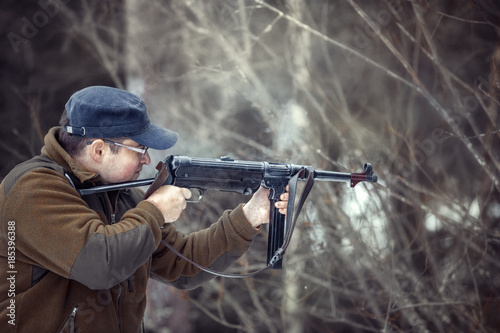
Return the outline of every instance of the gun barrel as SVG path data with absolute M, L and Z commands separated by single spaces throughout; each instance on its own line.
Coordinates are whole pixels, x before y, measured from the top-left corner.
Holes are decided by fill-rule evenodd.
M 374 183 L 378 181 L 378 177 L 375 175 L 373 175 L 373 169 L 371 164 L 367 163 L 364 167 L 364 171 L 361 173 L 346 173 L 327 171 L 315 170 L 314 174 L 315 180 L 326 181 L 334 181 L 338 182 L 341 181 L 349 183 L 350 187 L 354 187 L 358 183 L 363 181 L 368 182 L 372 182 Z
M 315 170 L 314 175 L 315 180 L 325 181 L 344 182 L 350 182 L 351 180 L 351 173 L 346 173 L 329 171 Z

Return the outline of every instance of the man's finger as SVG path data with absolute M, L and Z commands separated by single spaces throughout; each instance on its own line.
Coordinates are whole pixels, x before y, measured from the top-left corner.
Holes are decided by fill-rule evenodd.
M 192 195 L 192 193 L 189 189 L 185 188 L 182 188 L 183 196 L 184 194 L 185 199 L 190 199 Z

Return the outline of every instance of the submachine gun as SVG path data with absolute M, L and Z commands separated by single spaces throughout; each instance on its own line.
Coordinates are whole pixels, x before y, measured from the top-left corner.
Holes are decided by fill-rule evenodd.
M 282 258 L 290 241 L 298 215 L 314 183 L 314 180 L 340 182 L 347 182 L 349 186 L 353 187 L 360 182 L 377 182 L 377 176 L 373 174 L 372 164 L 366 163 L 361 173 L 347 173 L 317 170 L 310 166 L 289 164 L 273 163 L 262 161 L 245 161 L 235 160 L 227 156 L 216 159 L 171 155 L 156 166 L 157 172 L 155 178 L 92 187 L 78 190 L 81 196 L 85 195 L 134 187 L 150 185 L 145 195 L 145 199 L 162 185 L 172 185 L 197 190 L 199 194 L 197 201 L 201 200 L 204 192 L 210 190 L 233 192 L 246 195 L 254 194 L 261 186 L 270 189 L 270 217 L 268 235 L 267 266 L 260 270 L 247 274 L 240 275 L 215 272 L 197 264 L 185 257 L 164 241 L 161 242 L 175 253 L 192 264 L 201 269 L 220 276 L 231 277 L 243 277 L 252 276 L 266 269 L 282 269 Z M 289 198 L 286 216 L 281 214 L 274 205 L 285 191 L 287 185 L 289 185 Z M 306 181 L 294 212 L 295 193 L 298 180 Z

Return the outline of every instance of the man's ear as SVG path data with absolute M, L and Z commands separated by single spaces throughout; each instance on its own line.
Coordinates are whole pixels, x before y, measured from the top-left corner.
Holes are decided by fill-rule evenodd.
M 100 163 L 102 160 L 104 156 L 105 150 L 107 146 L 104 141 L 100 139 L 95 139 L 90 146 L 90 156 L 94 162 Z

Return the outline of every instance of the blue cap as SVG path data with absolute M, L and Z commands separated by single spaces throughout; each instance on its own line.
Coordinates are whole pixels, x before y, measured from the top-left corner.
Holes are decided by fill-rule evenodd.
M 115 88 L 102 86 L 92 86 L 83 89 L 73 94 L 66 104 L 69 121 L 69 126 L 65 126 L 65 130 L 71 134 L 91 138 L 112 138 L 127 137 L 144 146 L 160 150 L 171 148 L 176 142 L 179 135 L 175 132 L 151 123 L 147 113 L 146 105 L 141 98 L 129 92 Z

